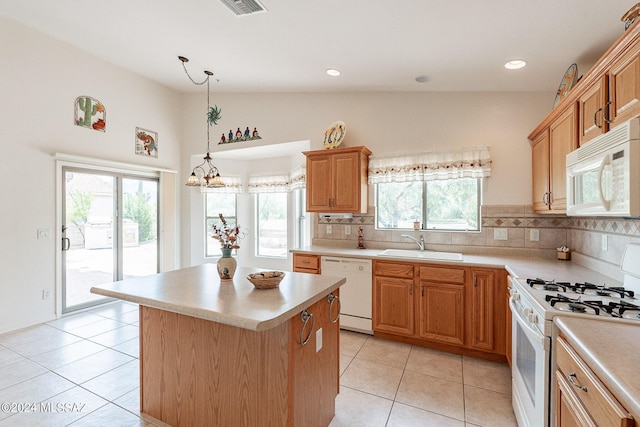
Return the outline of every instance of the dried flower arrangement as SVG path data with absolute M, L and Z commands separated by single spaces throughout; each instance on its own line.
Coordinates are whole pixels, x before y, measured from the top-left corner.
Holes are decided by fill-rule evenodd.
M 240 228 L 237 224 L 232 227 L 229 226 L 222 213 L 218 215 L 222 223 L 222 227 L 218 227 L 216 224 L 212 225 L 212 229 L 213 233 L 212 237 L 220 241 L 222 248 L 233 249 L 237 249 L 240 247 L 238 243 L 241 238 L 244 237 L 244 233 L 241 232 Z

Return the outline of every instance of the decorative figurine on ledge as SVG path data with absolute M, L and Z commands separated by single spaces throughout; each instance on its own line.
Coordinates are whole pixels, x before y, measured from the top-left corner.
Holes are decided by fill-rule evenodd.
M 259 135 L 256 127 L 253 128 L 253 132 L 250 131 L 250 127 L 246 126 L 244 133 L 239 126 L 235 133 L 230 128 L 228 135 L 222 134 L 218 145 L 225 144 L 247 141 L 262 139 Z
M 358 229 L 358 244 L 357 249 L 366 249 L 365 245 L 364 244 L 364 231 L 362 226 L 361 225 Z

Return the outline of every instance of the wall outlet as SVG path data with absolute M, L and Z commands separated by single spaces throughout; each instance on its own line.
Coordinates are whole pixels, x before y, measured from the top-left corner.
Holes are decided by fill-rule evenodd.
M 44 300 L 48 300 L 52 297 L 51 296 L 50 290 L 46 289 L 43 289 L 42 292 L 42 299 Z
M 602 251 L 607 251 L 608 249 L 608 235 L 604 234 L 603 233 L 602 238 L 601 247 Z
M 540 234 L 539 229 L 530 229 L 530 238 L 529 240 L 533 242 L 534 241 L 539 241 L 540 239 Z
M 37 231 L 37 238 L 40 239 L 47 239 L 51 237 L 51 230 L 48 228 L 39 228 Z
M 494 231 L 494 240 L 508 240 L 508 229 L 504 228 L 495 228 Z
M 318 352 L 321 350 L 322 346 L 322 328 L 319 328 L 316 332 L 316 352 Z
M 344 228 L 344 234 L 346 235 L 350 235 L 351 233 L 351 226 L 349 225 L 345 225 Z
M 332 235 L 332 225 L 327 225 L 326 228 L 326 234 L 330 235 L 331 233 Z

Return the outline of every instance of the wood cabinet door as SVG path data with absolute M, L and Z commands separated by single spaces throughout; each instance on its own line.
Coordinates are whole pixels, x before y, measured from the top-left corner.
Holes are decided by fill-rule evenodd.
M 307 157 L 306 166 L 306 174 L 307 178 L 306 189 L 306 209 L 310 212 L 326 212 L 330 211 L 329 205 L 329 201 L 331 197 L 331 156 L 327 154 L 325 155 L 316 155 Z
M 564 378 L 560 371 L 555 371 L 556 407 L 555 415 L 556 427 L 596 427 L 595 423 L 590 416 L 571 388 L 571 386 Z
M 566 155 L 570 152 L 577 148 L 577 144 L 576 105 L 572 105 L 550 125 L 549 134 L 550 165 L 549 168 L 550 174 L 549 178 L 550 184 L 550 211 L 556 213 L 562 213 L 566 211 Z
M 361 154 L 357 152 L 350 152 L 333 155 L 331 165 L 332 170 L 331 195 L 332 199 L 331 206 L 331 210 L 338 212 L 351 212 L 360 210 L 360 169 L 359 167 Z
M 327 298 L 323 298 L 306 310 L 314 315 L 313 330 L 311 322 L 305 327 L 300 315 L 294 316 L 291 320 L 291 333 L 289 341 L 291 349 L 289 395 L 292 404 L 289 411 L 289 426 L 315 426 L 319 427 L 328 426 L 335 414 L 335 398 L 339 391 L 339 330 L 338 323 L 332 323 L 329 317 L 329 303 Z M 322 337 L 322 347 L 318 349 L 319 345 L 317 333 L 320 329 Z M 301 336 L 305 338 L 310 334 L 309 340 L 305 346 L 300 343 Z M 279 393 L 283 391 L 273 389 L 271 393 Z M 332 293 L 337 296 L 338 291 Z
M 376 276 L 374 279 L 373 298 L 374 303 L 373 312 L 373 325 L 374 331 L 387 332 L 407 336 L 413 336 L 415 328 L 414 323 L 414 279 L 402 279 Z
M 419 336 L 428 340 L 461 346 L 465 345 L 464 334 L 464 322 L 465 317 L 464 300 L 465 286 L 460 284 L 454 284 L 440 283 L 420 280 L 419 321 Z
M 472 283 L 469 287 L 470 291 L 470 323 L 469 344 L 472 348 L 489 351 L 493 351 L 496 345 L 494 332 L 498 324 L 494 320 L 497 311 L 495 306 L 497 302 L 495 300 L 496 288 L 495 271 L 488 269 L 471 269 Z
M 612 64 L 608 74 L 609 80 L 609 95 L 611 103 L 610 112 L 612 122 L 611 128 L 639 114 L 640 112 L 640 41 L 621 58 Z
M 532 151 L 532 207 L 535 212 L 544 212 L 549 210 L 548 200 L 549 186 L 549 131 L 547 129 L 542 132 L 533 140 Z
M 320 274 L 321 264 L 320 260 L 320 256 L 316 255 L 308 254 L 303 254 L 293 253 L 293 272 L 301 272 L 315 274 Z
M 608 96 L 607 77 L 605 75 L 595 82 L 578 100 L 579 122 L 579 144 L 580 146 L 592 139 L 608 131 L 608 106 L 607 102 Z

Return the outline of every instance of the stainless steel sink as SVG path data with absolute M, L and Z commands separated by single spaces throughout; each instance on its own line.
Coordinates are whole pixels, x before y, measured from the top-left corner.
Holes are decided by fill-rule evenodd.
M 378 256 L 383 256 L 401 258 L 430 259 L 428 260 L 451 260 L 462 261 L 463 257 L 461 253 L 445 252 L 432 251 L 424 250 L 426 251 L 414 250 L 388 249 L 379 253 Z

